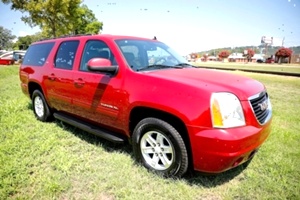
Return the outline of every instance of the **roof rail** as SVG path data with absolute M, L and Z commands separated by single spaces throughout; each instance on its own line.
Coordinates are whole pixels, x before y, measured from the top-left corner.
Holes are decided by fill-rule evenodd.
M 57 37 L 47 38 L 43 38 L 37 41 L 44 41 L 49 40 L 62 38 L 75 37 L 86 36 L 90 36 L 94 34 L 71 34 L 69 35 L 64 35 Z

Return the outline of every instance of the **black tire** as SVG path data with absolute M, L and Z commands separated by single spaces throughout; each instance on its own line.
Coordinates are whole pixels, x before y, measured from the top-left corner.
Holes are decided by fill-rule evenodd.
M 50 121 L 54 118 L 53 117 L 52 113 L 53 114 L 50 109 L 46 101 L 45 100 L 44 95 L 39 90 L 35 90 L 32 95 L 32 100 L 33 110 L 35 115 L 37 119 L 44 122 L 49 121 Z
M 181 136 L 175 128 L 168 123 L 162 120 L 155 118 L 145 118 L 138 123 L 134 130 L 132 138 L 133 151 L 137 161 L 149 170 L 154 172 L 165 177 L 180 177 L 185 174 L 188 168 L 188 155 L 185 144 Z

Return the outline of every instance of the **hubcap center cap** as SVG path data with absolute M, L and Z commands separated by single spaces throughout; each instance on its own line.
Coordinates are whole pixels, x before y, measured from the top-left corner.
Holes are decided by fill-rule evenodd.
M 155 153 L 162 153 L 162 151 L 160 147 L 156 146 L 154 149 Z

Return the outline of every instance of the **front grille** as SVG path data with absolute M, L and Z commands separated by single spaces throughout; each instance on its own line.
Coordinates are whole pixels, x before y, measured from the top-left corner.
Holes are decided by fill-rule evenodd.
M 266 123 L 271 115 L 271 107 L 268 95 L 266 92 L 263 92 L 259 94 L 252 97 L 250 97 L 249 101 L 250 101 L 252 108 L 259 123 L 262 124 Z

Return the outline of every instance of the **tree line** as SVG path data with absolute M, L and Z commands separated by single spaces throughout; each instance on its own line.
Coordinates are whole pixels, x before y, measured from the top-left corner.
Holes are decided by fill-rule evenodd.
M 282 58 L 286 58 L 289 57 L 294 54 L 299 54 L 300 56 L 300 46 L 291 47 L 289 48 L 278 46 L 277 47 L 273 46 L 266 47 L 264 46 L 240 46 L 242 47 L 229 48 L 231 47 L 224 48 L 212 49 L 208 51 L 194 52 L 189 54 L 192 59 L 200 58 L 202 57 L 205 61 L 207 60 L 209 56 L 214 56 L 222 59 L 227 58 L 233 53 L 242 53 L 243 57 L 249 61 L 255 55 L 253 54 L 258 54 L 260 53 L 265 54 L 266 57 L 273 57 L 275 56 L 279 58 L 280 62 Z
M 10 5 L 12 10 L 20 11 L 24 14 L 21 19 L 23 22 L 31 27 L 38 26 L 42 32 L 32 38 L 34 41 L 36 37 L 47 38 L 53 38 L 65 35 L 90 34 L 97 34 L 101 31 L 103 26 L 103 22 L 98 21 L 93 12 L 84 4 L 82 4 L 82 0 L 45 0 L 41 1 L 33 0 L 0 0 L 5 4 Z M 12 40 L 16 38 L 16 36 L 11 35 L 11 32 L 3 27 L 0 27 L 0 48 L 6 48 L 12 45 Z M 22 41 L 29 39 L 19 38 L 24 45 L 27 45 Z

